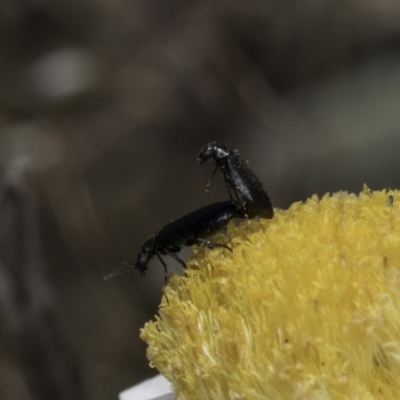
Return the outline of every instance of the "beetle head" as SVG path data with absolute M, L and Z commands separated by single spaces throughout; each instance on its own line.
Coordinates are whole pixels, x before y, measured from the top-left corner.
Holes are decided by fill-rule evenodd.
M 136 265 L 135 263 L 135 268 L 139 269 L 140 272 L 142 276 L 145 276 L 145 273 L 148 268 L 148 264 L 151 258 L 153 257 L 155 248 L 156 236 L 152 234 L 146 241 L 143 245 L 141 250 L 137 256 Z
M 212 142 L 208 144 L 199 152 L 198 159 L 201 164 L 202 164 L 208 160 L 208 159 L 213 158 L 218 166 L 223 160 L 223 159 L 229 155 L 231 151 L 226 145 L 218 144 L 216 142 Z

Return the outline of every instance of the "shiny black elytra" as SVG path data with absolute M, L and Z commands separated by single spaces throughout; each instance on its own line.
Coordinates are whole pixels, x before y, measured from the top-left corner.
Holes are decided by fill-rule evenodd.
M 137 268 L 144 277 L 150 261 L 156 255 L 164 267 L 165 277 L 165 283 L 168 277 L 167 265 L 161 257 L 161 255 L 169 255 L 186 268 L 185 262 L 176 254 L 181 250 L 183 246 L 190 246 L 203 243 L 209 248 L 222 247 L 232 251 L 229 247 L 223 244 L 214 243 L 204 238 L 211 235 L 226 226 L 229 221 L 234 218 L 246 218 L 239 203 L 232 201 L 225 201 L 216 203 L 200 208 L 177 219 L 166 225 L 146 240 L 137 256 L 136 262 L 132 263 L 128 262 L 121 264 L 119 269 L 103 278 L 106 280 L 118 275 Z
M 273 207 L 269 197 L 261 182 L 240 155 L 238 151 L 230 149 L 228 146 L 211 142 L 202 149 L 198 156 L 198 160 L 202 164 L 211 158 L 215 160 L 216 166 L 207 186 L 209 186 L 212 178 L 219 168 L 223 173 L 230 197 L 233 201 L 231 190 L 233 191 L 237 200 L 241 205 L 247 218 L 252 218 L 257 216 L 268 219 L 273 217 Z

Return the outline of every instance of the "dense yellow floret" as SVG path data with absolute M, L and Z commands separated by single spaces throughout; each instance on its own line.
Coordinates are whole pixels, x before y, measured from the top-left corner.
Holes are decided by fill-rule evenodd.
M 148 357 L 151 363 L 170 381 L 178 399 L 275 399 L 400 399 L 400 191 L 371 192 L 367 188 L 358 196 L 342 192 L 321 198 L 315 196 L 303 203 L 295 203 L 286 211 L 277 210 L 273 220 L 245 221 L 238 225 L 230 224 L 226 235 L 218 234 L 213 241 L 228 244 L 233 250 L 199 248 L 188 264 L 185 276 L 173 275 L 165 288 L 158 316 L 142 330 L 141 336 L 148 344 Z

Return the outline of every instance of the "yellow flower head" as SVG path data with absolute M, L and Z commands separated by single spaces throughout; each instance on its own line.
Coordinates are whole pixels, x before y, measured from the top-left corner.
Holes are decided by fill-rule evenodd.
M 185 276 L 173 275 L 165 288 L 158 316 L 142 330 L 141 336 L 148 344 L 148 359 L 171 383 L 178 399 L 361 399 L 400 399 L 400 191 L 371 192 L 366 187 L 359 196 L 342 192 L 321 198 L 315 196 L 303 203 L 295 203 L 287 210 L 277 210 L 273 220 L 246 220 L 239 225 L 229 224 L 226 235 L 215 235 L 214 242 L 228 244 L 233 251 L 222 248 L 210 250 L 200 246 L 188 264 Z

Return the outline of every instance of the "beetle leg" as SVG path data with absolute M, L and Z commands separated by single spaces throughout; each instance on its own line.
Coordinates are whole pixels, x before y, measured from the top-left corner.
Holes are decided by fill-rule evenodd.
M 186 263 L 175 253 L 171 252 L 167 250 L 166 249 L 166 253 L 178 262 L 184 267 L 182 268 L 186 268 Z
M 224 170 L 224 178 L 225 182 L 230 198 L 232 201 L 236 201 L 240 204 L 244 214 L 244 216 L 247 220 L 249 218 L 245 212 L 246 209 L 245 204 L 240 196 L 239 196 L 237 188 L 234 184 L 233 186 L 233 182 L 230 182 L 226 170 Z M 232 190 L 233 190 L 236 198 L 236 200 L 234 199 L 232 194 Z
M 162 264 L 164 268 L 165 278 L 165 283 L 167 283 L 168 277 L 168 273 L 167 266 L 165 262 L 162 258 L 158 252 L 156 254 L 158 258 Z
M 224 178 L 225 182 L 228 192 L 229 196 L 232 201 L 235 201 L 232 195 L 231 189 L 232 191 L 231 185 L 230 185 L 228 180 L 226 171 L 224 169 Z M 237 193 L 236 188 L 234 190 L 237 200 L 240 202 L 240 200 Z
M 196 242 L 205 244 L 207 247 L 212 249 L 215 248 L 222 247 L 227 249 L 232 252 L 232 250 L 229 246 L 222 244 L 213 242 L 206 239 L 200 238 L 196 238 L 195 240 Z

